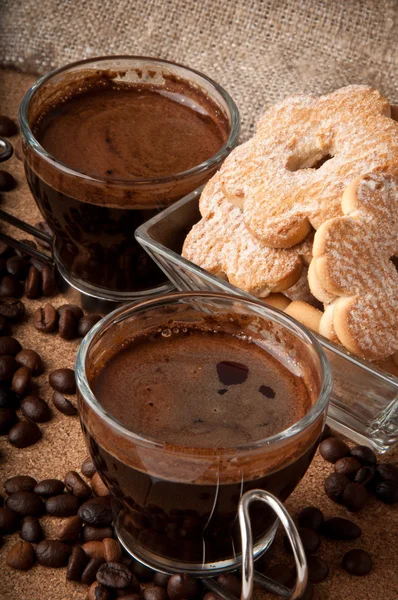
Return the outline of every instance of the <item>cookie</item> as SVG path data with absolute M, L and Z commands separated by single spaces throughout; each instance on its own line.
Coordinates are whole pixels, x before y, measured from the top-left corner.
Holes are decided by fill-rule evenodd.
M 254 236 L 269 247 L 280 248 L 291 247 L 304 239 L 313 228 L 317 229 L 327 220 L 341 215 L 341 197 L 346 186 L 357 176 L 381 168 L 393 171 L 398 168 L 398 123 L 390 118 L 390 107 L 388 101 L 376 90 L 368 86 L 352 85 L 320 97 L 298 96 L 284 100 L 269 109 L 260 120 L 255 137 L 235 149 L 226 160 L 220 170 L 219 175 L 223 191 L 227 199 L 242 210 L 244 222 Z
M 344 215 L 327 221 L 319 228 L 314 238 L 312 267 L 323 289 L 334 297 L 333 308 L 333 328 L 340 342 L 349 350 L 372 361 L 386 359 L 398 350 L 398 272 L 391 258 L 398 253 L 398 176 L 379 171 L 354 179 L 344 192 L 341 204 Z M 311 288 L 316 296 L 318 290 Z
M 302 324 L 315 332 L 319 332 L 319 326 L 323 313 L 318 309 L 303 301 L 293 301 L 285 308 L 284 312 L 294 318 Z

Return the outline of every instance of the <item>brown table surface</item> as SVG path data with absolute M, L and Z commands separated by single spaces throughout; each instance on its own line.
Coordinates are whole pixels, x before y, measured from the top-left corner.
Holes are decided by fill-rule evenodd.
M 327 581 L 316 587 L 315 598 L 319 600 L 398 600 L 398 507 L 385 506 L 371 498 L 367 506 L 358 514 L 350 516 L 346 509 L 331 502 L 323 492 L 323 480 L 332 468 L 318 454 L 302 482 L 288 500 L 287 506 L 293 515 L 306 505 L 315 505 L 321 508 L 326 516 L 342 516 L 351 518 L 363 528 L 363 536 L 355 542 L 334 542 L 323 540 L 319 554 L 329 562 L 331 574 Z M 17 449 L 8 444 L 5 437 L 0 437 L 0 493 L 3 493 L 3 482 L 9 477 L 19 474 L 28 474 L 38 479 L 51 477 L 62 478 L 69 469 L 78 469 L 87 454 L 77 417 L 67 417 L 54 410 L 52 421 L 42 425 L 43 437 L 37 444 L 25 449 Z M 5 565 L 5 557 L 9 549 L 18 538 L 18 533 L 5 538 L 5 542 L 0 551 L 0 600 L 67 600 L 85 597 L 87 588 L 82 585 L 65 581 L 65 569 L 50 569 L 37 565 L 27 572 L 15 571 Z M 14 329 L 14 334 L 25 348 L 33 348 L 39 351 L 45 364 L 45 372 L 38 380 L 41 396 L 51 403 L 51 391 L 47 381 L 48 373 L 55 368 L 72 367 L 79 341 L 62 341 L 57 334 L 44 335 L 37 331 L 31 323 L 33 310 L 43 304 L 44 300 L 26 301 L 27 315 L 26 320 Z M 15 155 L 3 168 L 11 171 L 19 183 L 15 190 L 1 196 L 1 207 L 33 224 L 40 220 L 39 212 L 29 191 L 23 172 L 22 164 Z M 8 71 L 0 71 L 0 113 L 16 118 L 19 104 L 24 92 L 35 80 L 34 76 Z M 359 547 L 371 552 L 374 562 L 374 569 L 369 576 L 361 578 L 350 576 L 341 569 L 341 558 L 347 550 Z M 41 520 L 46 533 L 49 538 L 60 520 L 45 517 Z M 286 563 L 289 559 L 281 549 L 280 538 L 277 543 L 277 552 Z M 53 299 L 54 306 L 64 303 L 61 295 Z M 393 452 L 386 460 L 397 460 L 398 452 Z M 270 598 L 275 596 L 261 593 L 262 597 Z M 19 232 L 17 237 L 27 237 Z

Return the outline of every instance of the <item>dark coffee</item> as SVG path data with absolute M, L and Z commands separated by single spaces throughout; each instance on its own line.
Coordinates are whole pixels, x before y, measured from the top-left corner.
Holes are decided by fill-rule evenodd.
M 265 456 L 248 454 L 243 461 L 225 458 L 241 445 L 248 447 L 286 429 L 301 419 L 313 405 L 315 391 L 289 364 L 276 359 L 257 343 L 226 333 L 170 324 L 170 328 L 160 329 L 113 350 L 102 364 L 97 363 L 90 384 L 97 399 L 113 417 L 139 436 L 155 440 L 164 446 L 165 455 L 157 457 L 139 451 L 133 460 L 124 440 L 113 443 L 96 434 L 96 442 L 83 427 L 97 469 L 121 504 L 116 525 L 128 545 L 143 555 L 153 552 L 158 556 L 198 565 L 232 558 L 241 550 L 237 510 L 238 500 L 246 490 L 258 488 L 268 490 L 282 500 L 288 497 L 307 470 L 315 450 L 321 426 L 321 422 L 293 447 Z M 252 504 L 251 514 L 254 539 L 258 540 L 275 522 L 274 514 L 262 504 Z M 173 457 L 174 452 L 185 454 L 190 460 L 195 454 L 205 461 L 195 466 L 177 464 Z
M 178 175 L 202 163 L 216 154 L 226 142 L 229 134 L 228 118 L 203 90 L 175 77 L 165 77 L 163 86 L 116 83 L 116 73 L 99 72 L 85 79 L 78 78 L 74 85 L 70 83 L 31 113 L 31 131 L 43 148 L 62 165 L 83 176 L 61 168 L 55 170 L 53 165 L 31 153 L 25 144 L 25 165 L 28 182 L 41 211 L 55 234 L 55 248 L 56 256 L 68 275 L 75 281 L 119 292 L 136 292 L 157 286 L 165 281 L 165 277 L 134 239 L 135 229 L 162 209 L 205 182 L 216 169 L 203 169 L 200 173 L 181 179 Z M 168 176 L 169 181 L 155 181 Z

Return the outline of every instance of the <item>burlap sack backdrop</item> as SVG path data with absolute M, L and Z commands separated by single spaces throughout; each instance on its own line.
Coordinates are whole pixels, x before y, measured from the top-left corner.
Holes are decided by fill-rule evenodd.
M 291 94 L 325 92 L 350 83 L 367 83 L 378 87 L 392 100 L 398 100 L 398 2 L 392 0 L 114 0 L 0 0 L 0 64 L 42 74 L 68 62 L 92 56 L 108 54 L 134 54 L 160 57 L 184 63 L 202 71 L 223 85 L 232 95 L 238 104 L 243 122 L 243 138 L 251 135 L 256 118 L 267 105 Z

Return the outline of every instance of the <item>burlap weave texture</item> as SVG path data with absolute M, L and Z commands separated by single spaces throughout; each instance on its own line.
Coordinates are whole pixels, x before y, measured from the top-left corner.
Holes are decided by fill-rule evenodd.
M 398 27 L 398 1 L 391 0 L 114 0 L 0 0 L 0 63 L 27 71 L 43 73 L 68 62 L 87 57 L 106 54 L 136 54 L 160 57 L 181 62 L 201 70 L 225 86 L 238 103 L 243 123 L 243 137 L 247 137 L 252 131 L 256 118 L 267 105 L 294 93 L 321 93 L 352 83 L 368 83 L 380 88 L 391 100 L 398 100 L 398 57 L 396 46 Z

